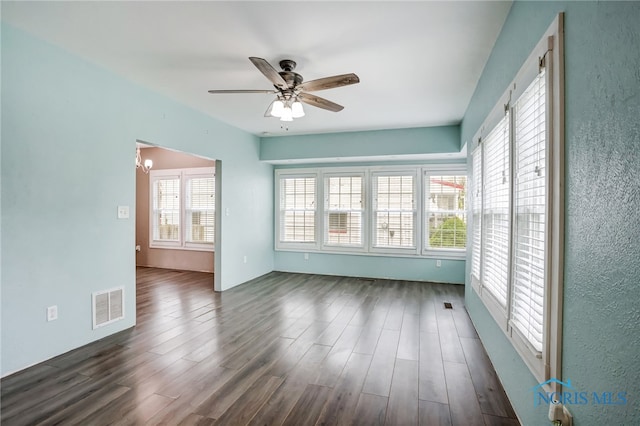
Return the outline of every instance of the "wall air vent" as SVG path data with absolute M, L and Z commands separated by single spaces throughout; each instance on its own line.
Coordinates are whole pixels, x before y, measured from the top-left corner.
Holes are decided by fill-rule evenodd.
M 108 290 L 95 292 L 92 295 L 93 319 L 93 329 L 103 326 L 124 318 L 124 287 L 121 287 Z

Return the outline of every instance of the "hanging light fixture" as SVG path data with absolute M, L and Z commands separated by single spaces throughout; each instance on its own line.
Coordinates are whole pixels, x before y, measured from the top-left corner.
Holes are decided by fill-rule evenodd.
M 266 117 L 275 117 L 280 119 L 280 121 L 289 122 L 293 121 L 294 118 L 299 118 L 305 116 L 305 113 L 302 104 L 297 97 L 283 97 L 279 95 L 269 106 L 265 114 Z
M 268 116 L 272 116 L 278 118 L 282 117 L 283 112 L 284 108 L 284 103 L 278 97 L 277 99 L 273 101 L 266 115 Z
M 287 104 L 285 104 L 280 121 L 283 121 L 288 122 L 293 121 L 293 114 L 291 106 Z
M 141 151 L 139 147 L 137 147 L 136 152 L 136 168 L 141 168 L 144 173 L 149 173 L 149 172 L 153 165 L 153 161 L 151 159 L 147 159 L 142 162 L 141 153 Z
M 300 118 L 304 116 L 305 114 L 302 104 L 298 99 L 297 96 L 291 106 L 292 114 L 292 118 Z

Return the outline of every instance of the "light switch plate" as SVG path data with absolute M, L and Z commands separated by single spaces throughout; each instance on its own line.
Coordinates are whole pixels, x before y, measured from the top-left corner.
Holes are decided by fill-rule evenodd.
M 55 305 L 47 308 L 47 321 L 50 321 L 57 320 L 58 316 L 58 309 L 57 305 Z
M 118 219 L 128 219 L 129 217 L 129 206 L 118 206 Z

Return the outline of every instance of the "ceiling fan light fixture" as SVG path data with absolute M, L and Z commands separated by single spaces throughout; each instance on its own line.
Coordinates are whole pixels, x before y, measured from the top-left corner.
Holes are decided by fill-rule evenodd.
M 272 104 L 272 105 L 270 113 L 273 117 L 281 118 L 284 110 L 284 104 L 281 100 L 277 99 Z
M 283 121 L 288 122 L 293 121 L 293 116 L 291 107 L 289 107 L 288 105 L 284 107 L 280 121 Z
M 305 113 L 302 104 L 299 100 L 296 99 L 293 103 L 291 107 L 292 114 L 292 118 L 300 118 L 305 116 Z

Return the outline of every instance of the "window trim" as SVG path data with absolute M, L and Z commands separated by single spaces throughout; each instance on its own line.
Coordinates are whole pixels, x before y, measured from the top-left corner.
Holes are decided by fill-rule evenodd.
M 317 185 L 322 187 L 322 226 L 321 251 L 352 252 L 366 252 L 369 242 L 369 236 L 367 230 L 369 229 L 368 200 L 369 201 L 367 184 L 368 178 L 368 173 L 363 170 L 344 171 L 337 171 L 321 173 L 321 181 Z M 325 219 L 325 214 L 327 218 L 331 210 L 327 209 L 328 199 L 328 195 L 327 187 L 329 178 L 334 178 L 337 177 L 361 177 L 362 181 L 362 202 L 361 245 L 331 244 L 327 242 L 329 224 Z
M 290 173 L 276 170 L 275 175 L 275 189 L 274 194 L 275 216 L 274 214 L 275 246 L 275 250 L 312 251 L 317 250 L 320 246 L 320 236 L 319 231 L 323 226 L 323 219 L 319 213 L 318 206 L 318 200 L 323 199 L 322 189 L 318 184 L 321 178 L 319 172 L 315 169 L 304 170 L 298 169 Z M 281 199 L 281 179 L 288 178 L 292 179 L 299 178 L 315 178 L 316 182 L 315 186 L 316 190 L 314 203 L 315 207 L 315 217 L 314 242 L 290 242 L 282 240 L 281 217 L 282 211 L 280 207 Z
M 186 241 L 186 192 L 187 180 L 191 178 L 206 177 L 216 177 L 215 171 L 215 167 L 198 167 L 196 168 L 166 169 L 152 169 L 149 173 L 149 241 L 148 246 L 152 249 L 165 249 L 189 251 L 196 251 L 215 252 L 215 241 L 211 244 L 190 242 Z M 155 180 L 166 179 L 172 179 L 179 179 L 179 202 L 180 206 L 179 215 L 179 236 L 178 241 L 163 241 L 154 239 L 154 184 Z M 214 208 L 214 214 L 217 214 L 217 208 Z
M 382 165 L 370 166 L 337 166 L 302 168 L 279 168 L 274 171 L 274 247 L 275 251 L 305 252 L 314 252 L 326 254 L 338 254 L 391 257 L 430 258 L 446 260 L 466 260 L 466 249 L 457 251 L 442 249 L 423 251 L 422 231 L 423 211 L 422 177 L 425 172 L 440 174 L 451 174 L 467 176 L 467 183 L 469 181 L 465 163 L 448 163 L 446 164 Z M 414 238 L 417 247 L 408 249 L 402 248 L 372 247 L 373 207 L 372 174 L 414 174 L 414 180 L 418 200 L 415 212 L 416 234 Z M 363 247 L 329 245 L 324 242 L 325 220 L 325 178 L 337 176 L 354 176 L 363 175 L 363 195 L 364 199 L 363 224 Z M 312 243 L 292 243 L 280 241 L 280 179 L 284 177 L 312 177 L 316 178 L 316 214 L 316 241 Z M 323 200 L 320 205 L 317 200 Z
M 412 169 L 404 168 L 396 168 L 398 169 L 376 170 L 371 172 L 369 182 L 371 189 L 369 200 L 370 208 L 369 214 L 370 220 L 369 236 L 370 240 L 369 251 L 375 253 L 387 253 L 402 254 L 419 255 L 421 244 L 419 239 L 422 234 L 420 221 L 421 213 L 420 208 L 421 192 L 421 187 L 418 177 L 420 172 L 419 168 Z M 412 235 L 414 245 L 410 247 L 379 246 L 375 245 L 376 222 L 376 202 L 377 192 L 374 188 L 377 176 L 413 176 L 413 207 L 412 212 L 414 225 Z
M 513 205 L 514 187 L 510 188 L 510 208 L 509 279 L 506 311 L 499 305 L 488 291 L 484 291 L 481 283 L 471 272 L 470 279 L 472 287 L 506 335 L 511 343 L 538 381 L 543 382 L 553 377 L 562 377 L 562 320 L 563 286 L 564 220 L 564 58 L 563 22 L 564 14 L 560 13 L 537 44 L 498 103 L 493 109 L 472 140 L 478 141 L 481 135 L 486 134 L 494 128 L 511 99 L 517 101 L 537 75 L 540 58 L 545 58 L 546 76 L 546 136 L 545 155 L 546 179 L 545 212 L 546 216 L 545 231 L 547 237 L 545 243 L 545 295 L 543 303 L 543 350 L 538 353 L 516 327 L 510 324 L 512 300 L 513 238 Z M 510 153 L 510 178 L 512 183 L 514 178 L 514 155 Z M 550 385 L 552 391 L 561 392 L 561 385 L 554 383 Z M 479 145 L 472 152 L 472 156 L 483 146 Z M 513 128 L 511 131 L 510 144 L 514 141 Z M 473 239 L 467 246 L 472 249 Z M 469 202 L 470 211 L 473 215 L 473 208 Z M 485 224 L 481 222 L 481 227 L 484 232 Z M 483 167 L 485 159 L 483 152 L 482 157 Z

